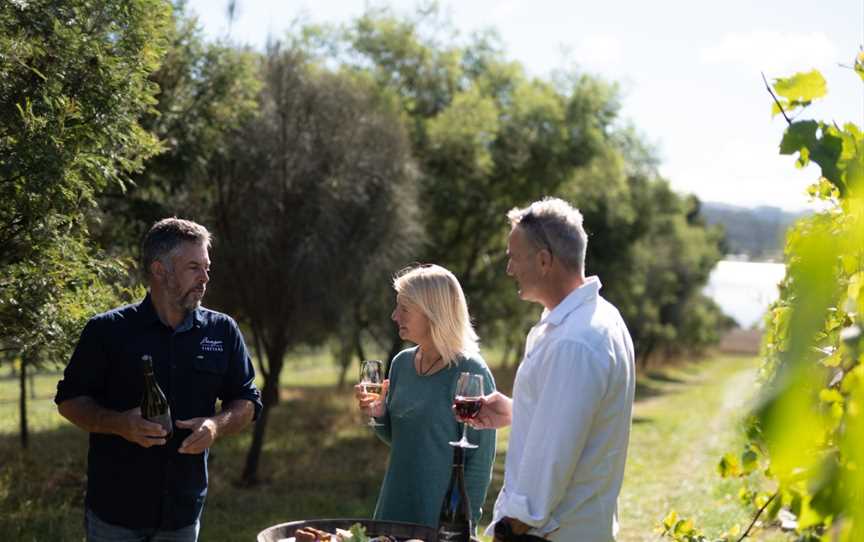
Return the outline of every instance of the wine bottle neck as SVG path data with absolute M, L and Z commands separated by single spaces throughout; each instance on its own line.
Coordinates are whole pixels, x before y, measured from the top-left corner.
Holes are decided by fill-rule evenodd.
M 464 449 L 458 446 L 454 448 L 453 460 L 452 465 L 454 469 L 464 469 Z

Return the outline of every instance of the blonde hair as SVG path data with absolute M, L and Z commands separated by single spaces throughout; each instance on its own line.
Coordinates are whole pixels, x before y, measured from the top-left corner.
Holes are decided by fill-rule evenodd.
M 402 269 L 394 278 L 393 285 L 396 292 L 409 302 L 421 310 L 430 322 L 430 334 L 435 347 L 446 364 L 454 363 L 459 354 L 466 356 L 477 353 L 479 349 L 478 343 L 479 339 L 472 326 L 465 297 L 460 284 L 455 276 L 448 270 L 435 264 L 425 264 Z

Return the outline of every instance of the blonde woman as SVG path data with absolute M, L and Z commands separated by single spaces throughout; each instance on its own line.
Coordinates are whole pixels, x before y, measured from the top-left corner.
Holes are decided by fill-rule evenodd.
M 381 488 L 374 516 L 378 520 L 408 522 L 432 526 L 437 525 L 441 505 L 449 480 L 454 450 L 448 443 L 461 437 L 461 424 L 455 419 L 451 409 L 457 381 L 461 371 L 483 375 L 485 394 L 491 393 L 496 388 L 491 372 L 479 353 L 477 336 L 472 328 L 465 298 L 458 280 L 449 270 L 436 265 L 423 265 L 405 269 L 395 276 L 396 306 L 391 316 L 398 327 L 400 337 L 417 345 L 401 352 L 392 359 L 385 401 L 372 404 L 358 388 L 357 397 L 361 410 L 383 424 L 375 429 L 379 437 L 390 446 L 388 466 Z M 468 430 L 468 439 L 479 448 L 465 450 L 465 480 L 475 526 L 479 521 L 490 478 L 495 452 L 495 430 Z

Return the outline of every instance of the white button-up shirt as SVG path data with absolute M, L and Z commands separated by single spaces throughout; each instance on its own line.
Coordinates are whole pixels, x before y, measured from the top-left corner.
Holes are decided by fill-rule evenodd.
M 601 285 L 597 277 L 589 277 L 584 284 L 572 292 L 552 311 L 544 310 L 540 321 L 531 329 L 526 342 L 525 355 L 517 372 L 514 385 L 512 427 L 506 460 L 504 485 L 495 504 L 493 523 L 504 517 L 513 517 L 533 527 L 529 533 L 556 541 L 581 542 L 610 542 L 617 534 L 617 499 L 622 483 L 630 429 L 635 383 L 634 349 L 631 337 L 617 309 L 598 295 Z

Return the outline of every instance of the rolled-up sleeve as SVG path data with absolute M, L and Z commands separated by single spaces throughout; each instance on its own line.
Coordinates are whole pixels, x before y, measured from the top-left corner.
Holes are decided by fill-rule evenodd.
M 518 469 L 518 477 L 510 481 L 500 508 L 501 515 L 516 518 L 534 527 L 545 526 L 544 530 L 548 532 L 558 527 L 552 513 L 564 497 L 586 444 L 598 406 L 608 387 L 608 376 L 605 364 L 597 352 L 581 342 L 562 340 L 546 348 L 530 384 L 535 406 Z
M 253 419 L 257 419 L 263 409 L 263 405 L 260 392 L 255 383 L 255 373 L 253 364 L 241 332 L 235 321 L 229 319 L 233 336 L 232 345 L 232 351 L 229 363 L 229 377 L 225 381 L 219 398 L 225 403 L 237 400 L 247 400 L 253 403 L 255 411 Z
M 95 318 L 88 321 L 84 328 L 71 358 L 64 372 L 63 377 L 58 383 L 54 401 L 58 405 L 66 400 L 81 396 L 87 396 L 98 398 L 103 395 L 105 384 L 105 376 L 107 369 L 107 359 L 102 341 L 101 322 Z

